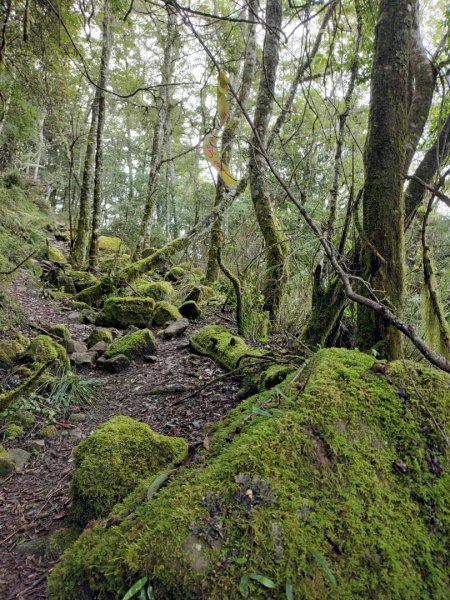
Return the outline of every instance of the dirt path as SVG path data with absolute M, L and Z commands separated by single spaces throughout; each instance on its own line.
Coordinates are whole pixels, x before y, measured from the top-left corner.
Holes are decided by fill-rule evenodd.
M 41 556 L 39 549 L 32 553 L 28 542 L 43 538 L 63 526 L 68 504 L 68 486 L 72 472 L 74 447 L 100 424 L 115 415 L 121 414 L 130 416 L 146 423 L 161 434 L 182 436 L 191 444 L 202 443 L 205 425 L 222 417 L 236 404 L 235 397 L 239 382 L 231 378 L 223 379 L 194 394 L 179 406 L 174 403 L 223 373 L 213 362 L 206 358 L 193 355 L 188 348 L 188 339 L 195 329 L 205 324 L 205 320 L 198 325 L 189 327 L 184 336 L 172 341 L 160 341 L 155 363 L 137 363 L 121 373 L 109 375 L 94 369 L 83 369 L 82 375 L 103 379 L 90 410 L 83 409 L 84 421 L 74 424 L 69 421 L 69 415 L 61 416 L 57 423 L 59 436 L 45 441 L 45 451 L 32 457 L 22 473 L 14 473 L 1 483 L 0 494 L 0 598 L 7 600 L 26 598 L 38 599 L 46 598 L 45 589 L 47 575 L 53 564 L 51 559 Z M 30 336 L 37 333 L 29 324 L 47 329 L 49 325 L 64 323 L 70 328 L 73 338 L 83 340 L 93 327 L 69 320 L 70 308 L 49 298 L 33 279 L 20 276 L 12 288 L 12 293 L 23 314 L 22 330 Z M 18 441 L 5 443 L 5 447 L 24 447 L 29 441 L 38 437 L 38 424 Z M 208 322 L 219 321 L 213 316 L 209 316 Z

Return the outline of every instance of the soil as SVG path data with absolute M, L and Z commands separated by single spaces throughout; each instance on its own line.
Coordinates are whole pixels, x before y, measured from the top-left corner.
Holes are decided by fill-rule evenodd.
M 126 370 L 116 374 L 107 374 L 94 368 L 78 370 L 83 375 L 100 380 L 92 406 L 81 409 L 73 407 L 72 412 L 85 414 L 85 421 L 74 424 L 69 421 L 70 414 L 59 415 L 57 419 L 58 437 L 45 440 L 45 451 L 39 454 L 33 454 L 22 473 L 16 472 L 3 480 L 0 490 L 0 598 L 7 600 L 27 598 L 38 599 L 46 598 L 46 579 L 54 561 L 38 550 L 23 552 L 30 541 L 45 537 L 63 527 L 69 502 L 68 491 L 73 465 L 73 451 L 77 444 L 104 422 L 115 415 L 127 415 L 146 423 L 156 431 L 168 435 L 183 436 L 193 448 L 202 443 L 208 424 L 221 418 L 237 403 L 235 395 L 239 387 L 238 379 L 229 376 L 223 377 L 224 371 L 207 358 L 194 355 L 189 348 L 189 336 L 198 328 L 208 323 L 219 323 L 228 318 L 218 310 L 199 323 L 190 326 L 183 336 L 171 341 L 160 340 L 154 363 L 135 363 Z M 74 339 L 85 340 L 93 326 L 80 324 L 69 319 L 70 308 L 52 299 L 44 288 L 37 283 L 35 278 L 21 274 L 11 286 L 11 294 L 22 315 L 20 330 L 31 337 L 54 324 L 67 324 Z M 39 438 L 38 430 L 43 425 L 42 420 L 18 440 L 5 442 L 3 446 L 26 448 L 29 442 Z

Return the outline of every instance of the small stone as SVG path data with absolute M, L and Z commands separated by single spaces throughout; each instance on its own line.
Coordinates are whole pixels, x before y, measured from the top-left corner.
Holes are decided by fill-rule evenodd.
M 68 422 L 69 420 L 69 423 L 75 424 L 79 423 L 84 422 L 87 418 L 86 414 L 82 413 L 72 413 L 69 417 Z
M 45 441 L 42 439 L 33 439 L 28 441 L 26 445 L 27 449 L 38 452 L 43 452 L 45 448 Z
M 170 339 L 178 337 L 184 333 L 189 326 L 189 322 L 187 318 L 178 319 L 178 320 L 171 324 L 164 330 L 163 335 L 165 339 Z
M 131 362 L 125 355 L 119 354 L 109 359 L 105 359 L 102 356 L 102 360 L 97 361 L 97 365 L 100 366 L 107 371 L 112 373 L 116 373 L 130 366 Z
M 79 428 L 75 428 L 71 430 L 70 430 L 68 434 L 72 438 L 81 440 L 84 437 L 82 432 Z
M 30 458 L 31 454 L 28 452 L 20 448 L 14 448 L 9 450 L 9 455 L 14 464 L 16 469 L 19 473 L 23 471 L 27 462 Z
M 157 362 L 157 357 L 153 355 L 152 355 L 147 354 L 143 355 L 143 360 L 148 363 L 153 363 Z
M 43 536 L 26 541 L 16 547 L 17 554 L 24 556 L 35 555 L 41 557 L 45 557 L 49 549 L 49 537 Z
M 397 459 L 394 463 L 396 470 L 403 474 L 406 474 L 408 470 L 408 467 L 406 463 L 400 459 Z
M 179 350 L 184 350 L 189 348 L 190 347 L 190 343 L 189 340 L 184 340 L 186 341 L 182 341 L 177 345 L 176 349 Z
M 79 322 L 81 317 L 81 313 L 78 311 L 71 311 L 67 316 L 67 318 L 71 321 L 75 322 Z
M 88 349 L 86 344 L 83 342 L 76 340 L 71 339 L 66 342 L 66 348 L 67 352 L 69 355 L 75 353 L 82 353 L 87 352 Z
M 97 357 L 97 352 L 76 352 L 71 354 L 70 358 L 73 363 L 79 366 L 85 365 L 90 366 L 94 365 L 95 361 Z
M 202 425 L 201 421 L 196 420 L 192 422 L 192 426 L 196 429 L 200 429 L 202 426 Z
M 104 341 L 99 341 L 89 349 L 93 352 L 95 352 L 99 355 L 102 355 L 106 350 L 109 344 Z

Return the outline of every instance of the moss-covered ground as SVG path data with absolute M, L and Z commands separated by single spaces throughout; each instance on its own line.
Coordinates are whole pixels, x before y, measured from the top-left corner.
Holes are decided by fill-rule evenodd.
M 319 351 L 302 372 L 268 391 L 247 399 L 213 430 L 201 463 L 178 469 L 155 494 L 155 476 L 140 483 L 123 504 L 115 507 L 110 518 L 87 529 L 52 571 L 48 590 L 50 599 L 120 598 L 139 577 L 147 576 L 158 599 L 290 598 L 303 599 L 443 599 L 448 597 L 449 483 L 449 451 L 435 423 L 445 427 L 449 417 L 450 377 L 415 364 L 392 363 L 383 374 L 373 369 L 374 358 L 356 351 L 335 349 Z

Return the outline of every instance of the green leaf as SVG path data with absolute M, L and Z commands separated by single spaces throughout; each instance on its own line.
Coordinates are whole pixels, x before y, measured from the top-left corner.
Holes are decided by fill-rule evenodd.
M 292 405 L 296 404 L 295 403 L 292 399 L 287 396 L 278 386 L 274 386 L 276 387 L 274 388 L 278 395 L 282 397 L 285 401 Z
M 326 577 L 330 583 L 334 585 L 337 583 L 334 575 L 328 563 L 324 557 L 314 549 L 310 547 L 309 551 L 311 555 L 314 559 L 317 564 L 321 567 L 324 572 Z
M 235 560 L 236 564 L 241 565 L 243 565 L 247 563 L 248 559 L 247 557 L 236 557 Z
M 153 588 L 150 583 L 147 588 L 147 596 L 148 600 L 155 600 L 156 597 L 155 596 Z
M 252 406 L 252 413 L 261 416 L 268 417 L 272 417 L 272 414 L 268 411 L 256 406 Z
M 133 584 L 133 586 L 129 589 L 125 595 L 122 600 L 129 600 L 135 596 L 146 584 L 148 581 L 148 577 L 144 576 Z
M 257 574 L 253 573 L 249 573 L 249 578 L 259 583 L 265 587 L 267 588 L 271 588 L 272 589 L 276 587 L 274 582 L 270 579 L 264 576 Z
M 293 585 L 291 581 L 287 580 L 286 583 L 285 591 L 287 600 L 294 600 L 294 598 Z
M 249 594 L 249 576 L 248 574 L 244 574 L 241 578 L 239 586 L 239 590 L 242 597 L 247 598 Z

